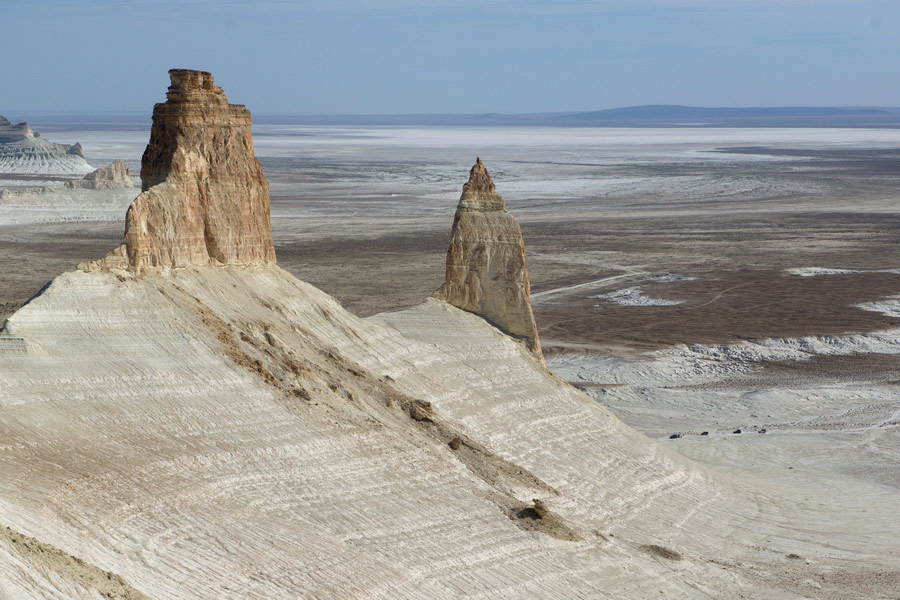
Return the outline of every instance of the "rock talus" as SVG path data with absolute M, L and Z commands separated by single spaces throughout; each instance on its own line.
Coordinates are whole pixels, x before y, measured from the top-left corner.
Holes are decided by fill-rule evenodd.
M 141 160 L 142 192 L 127 211 L 124 244 L 102 261 L 101 266 L 107 268 L 125 268 L 139 274 L 146 270 L 209 265 L 254 265 L 275 263 L 269 208 L 269 186 L 253 150 L 250 113 L 243 105 L 231 105 L 209 72 L 174 69 L 169 71 L 171 82 L 165 103 L 155 104 L 150 140 Z
M 464 187 L 455 216 L 447 258 L 445 282 L 434 296 L 459 308 L 479 315 L 509 335 L 522 339 L 535 355 L 541 357 L 541 349 L 530 298 L 530 286 L 523 238 L 519 224 L 506 210 L 505 200 L 498 194 L 487 170 L 478 158 Z

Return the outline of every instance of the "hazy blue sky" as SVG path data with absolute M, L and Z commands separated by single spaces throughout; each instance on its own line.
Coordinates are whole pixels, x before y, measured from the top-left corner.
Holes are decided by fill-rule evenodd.
M 900 105 L 900 0 L 382 0 L 225 0 L 0 0 L 0 115 L 4 110 L 107 109 L 150 110 L 153 102 L 162 101 L 169 67 L 209 69 L 234 103 L 246 103 L 255 113 L 464 113 L 587 110 L 641 104 L 684 104 L 709 106 L 796 105 Z

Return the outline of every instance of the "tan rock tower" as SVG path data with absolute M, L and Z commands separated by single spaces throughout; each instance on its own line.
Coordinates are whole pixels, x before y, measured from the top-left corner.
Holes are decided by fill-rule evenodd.
M 509 335 L 521 339 L 534 354 L 541 358 L 541 349 L 530 299 L 530 286 L 523 238 L 519 224 L 506 210 L 505 200 L 498 194 L 486 168 L 478 157 L 465 185 L 456 211 L 447 258 L 445 282 L 434 296 L 460 308 L 479 315 Z
M 126 216 L 125 244 L 103 261 L 104 266 L 128 269 L 140 273 L 148 269 L 161 269 L 200 265 L 250 265 L 275 263 L 275 254 L 271 230 L 268 183 L 253 150 L 250 113 L 243 105 L 230 105 L 209 72 L 178 69 L 169 70 L 171 82 L 165 103 L 155 104 L 150 140 L 141 160 L 142 192 L 131 205 Z

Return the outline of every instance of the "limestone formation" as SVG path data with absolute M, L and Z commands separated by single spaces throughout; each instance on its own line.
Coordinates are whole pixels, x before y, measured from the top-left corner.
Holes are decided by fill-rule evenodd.
M 64 175 L 89 173 L 93 168 L 85 161 L 81 144 L 68 145 L 53 143 L 43 138 L 40 133 L 36 132 L 25 122 L 14 124 L 4 117 L 0 116 L 0 173 Z
M 105 167 L 99 168 L 86 175 L 81 179 L 66 182 L 66 187 L 74 189 L 76 188 L 96 190 L 135 187 L 135 183 L 124 161 L 116 159 L 109 166 Z
M 540 357 L 541 350 L 530 298 L 530 286 L 523 238 L 519 224 L 506 210 L 505 200 L 498 194 L 486 168 L 478 157 L 463 188 L 452 228 L 451 241 L 447 257 L 445 282 L 435 296 L 461 309 L 478 314 L 509 335 L 522 339 L 533 353 Z
M 269 208 L 269 186 L 253 150 L 250 113 L 243 105 L 231 105 L 209 72 L 176 69 L 169 71 L 171 82 L 165 103 L 155 104 L 150 140 L 142 159 L 142 193 L 132 204 L 126 215 L 125 244 L 104 260 L 103 267 L 126 268 L 137 273 L 150 269 L 162 269 L 201 265 L 250 265 L 275 263 Z

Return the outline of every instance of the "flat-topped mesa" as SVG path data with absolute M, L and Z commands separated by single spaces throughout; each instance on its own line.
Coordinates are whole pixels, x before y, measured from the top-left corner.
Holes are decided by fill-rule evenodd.
M 540 343 L 530 300 L 530 286 L 523 238 L 519 224 L 506 210 L 505 200 L 498 194 L 487 170 L 480 159 L 476 159 L 468 182 L 464 185 L 452 228 L 451 241 L 447 256 L 445 282 L 434 296 L 459 308 L 479 315 L 512 337 L 521 339 L 538 358 L 542 358 Z
M 143 156 L 141 170 L 142 192 L 129 208 L 126 217 L 125 243 L 96 266 L 126 269 L 138 273 L 149 270 L 209 265 L 243 265 L 274 264 L 276 260 L 271 229 L 268 183 L 253 150 L 250 113 L 243 105 L 231 105 L 209 72 L 174 69 L 168 72 L 171 80 L 166 103 L 155 104 L 150 139 Z

